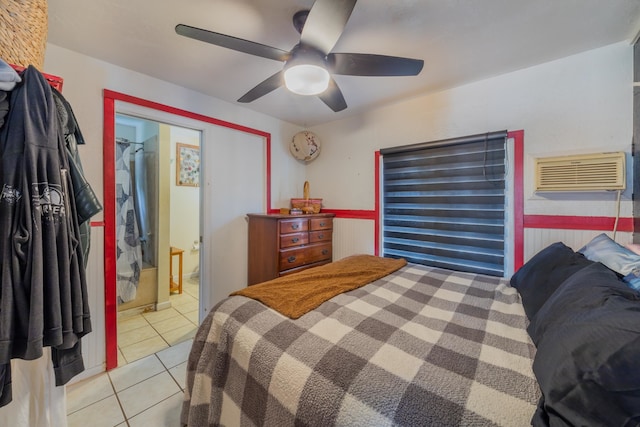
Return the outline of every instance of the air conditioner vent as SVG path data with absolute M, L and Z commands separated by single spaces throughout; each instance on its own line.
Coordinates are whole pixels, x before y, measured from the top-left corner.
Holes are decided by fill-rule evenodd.
M 625 152 L 620 152 L 540 158 L 535 158 L 536 187 L 535 191 L 586 191 L 625 190 Z

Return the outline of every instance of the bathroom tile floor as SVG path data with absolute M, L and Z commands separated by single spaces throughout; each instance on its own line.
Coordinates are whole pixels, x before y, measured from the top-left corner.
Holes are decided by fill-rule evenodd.
M 127 317 L 118 321 L 118 368 L 67 386 L 67 419 L 69 427 L 84 426 L 134 427 L 141 426 L 149 427 L 178 426 L 185 385 L 186 363 L 198 323 L 198 278 L 183 280 L 183 294 L 170 294 L 172 307 L 163 311 L 145 313 Z
M 198 301 L 199 293 L 198 278 L 183 279 L 183 294 L 174 293 L 170 295 L 171 307 L 165 310 L 150 312 L 118 318 L 118 367 L 165 349 L 195 336 L 198 323 Z

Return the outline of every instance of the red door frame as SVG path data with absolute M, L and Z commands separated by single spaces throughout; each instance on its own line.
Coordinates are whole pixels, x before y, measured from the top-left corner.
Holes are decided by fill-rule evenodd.
M 266 159 L 266 209 L 269 210 L 271 203 L 271 133 L 259 130 L 155 102 L 113 91 L 104 88 L 103 93 L 103 160 L 104 238 L 105 321 L 106 353 L 106 369 L 110 370 L 117 367 L 117 311 L 116 278 L 115 203 L 116 198 L 115 189 L 115 102 L 120 101 L 215 125 L 224 127 L 263 137 L 265 141 Z

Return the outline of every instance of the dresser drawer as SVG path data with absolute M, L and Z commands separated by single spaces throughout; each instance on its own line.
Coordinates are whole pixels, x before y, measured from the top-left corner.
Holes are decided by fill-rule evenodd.
M 307 263 L 312 263 L 325 260 L 328 260 L 332 258 L 332 247 L 330 243 L 308 246 L 307 248 L 307 252 L 305 255 Z
M 312 218 L 310 221 L 310 230 L 314 231 L 317 230 L 323 230 L 332 229 L 332 218 Z
M 329 242 L 332 241 L 332 230 L 328 230 L 312 231 L 308 233 L 309 237 L 309 243 L 325 242 Z
M 286 270 L 298 267 L 310 262 L 307 259 L 307 254 L 308 248 L 296 248 L 284 250 L 280 251 L 279 270 Z
M 330 243 L 320 244 L 298 248 L 284 250 L 280 252 L 280 271 L 287 270 L 308 264 L 310 264 L 326 260 L 331 260 L 332 256 L 332 247 Z
M 331 260 L 325 260 L 311 264 L 308 264 L 295 268 L 288 270 L 284 270 L 280 272 L 278 276 L 281 277 L 311 268 L 316 267 L 327 264 L 331 262 Z
M 310 234 L 302 231 L 301 233 L 297 233 L 287 234 L 281 235 L 280 240 L 280 248 L 287 248 L 297 246 L 305 245 L 309 242 Z
M 284 220 L 280 222 L 280 234 L 284 234 L 295 233 L 308 230 L 308 220 L 304 218 L 298 218 L 300 219 Z

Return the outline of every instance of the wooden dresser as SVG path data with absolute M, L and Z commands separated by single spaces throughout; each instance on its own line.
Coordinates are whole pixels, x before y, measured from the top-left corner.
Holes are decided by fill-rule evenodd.
M 254 214 L 248 214 L 248 285 L 255 284 L 309 268 L 332 262 L 332 235 L 334 214 L 325 214 L 321 213 L 304 215 Z

